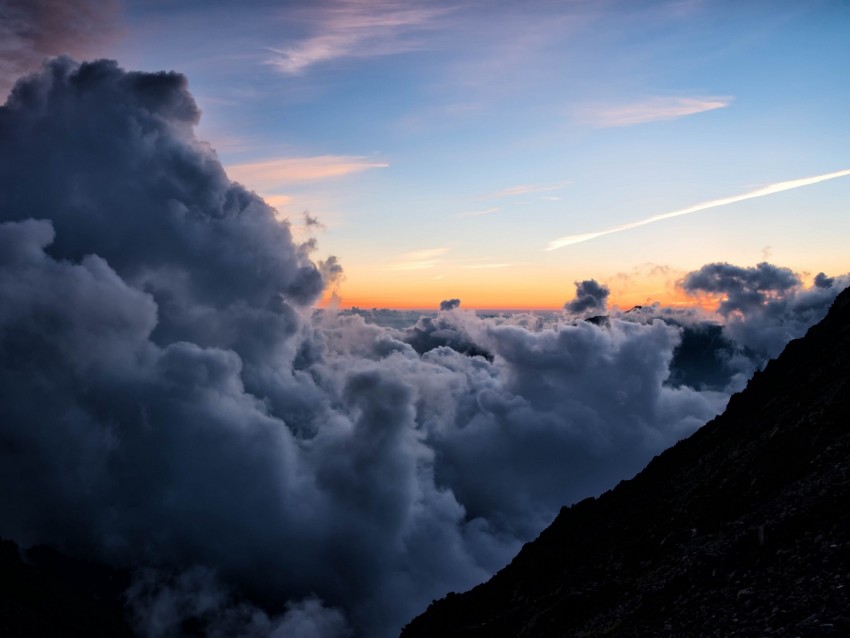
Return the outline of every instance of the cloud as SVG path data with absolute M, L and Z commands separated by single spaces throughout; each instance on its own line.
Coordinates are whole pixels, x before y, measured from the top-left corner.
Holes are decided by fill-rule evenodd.
M 496 198 L 513 197 L 527 194 L 557 190 L 566 186 L 571 182 L 569 180 L 559 182 L 550 184 L 534 185 L 527 184 L 514 186 L 489 194 L 484 198 Z
M 0 99 L 4 99 L 14 83 L 20 76 L 37 70 L 46 58 L 62 54 L 91 55 L 112 39 L 115 33 L 119 4 L 117 0 L 1 0 L 0 5 Z
M 461 300 L 456 298 L 441 301 L 439 307 L 440 310 L 443 311 L 451 310 L 457 308 L 461 305 Z
M 585 109 L 580 118 L 595 127 L 615 127 L 630 126 L 649 122 L 674 119 L 718 109 L 725 108 L 731 103 L 733 98 L 728 96 L 718 97 L 655 97 L 642 101 L 620 106 Z
M 334 258 L 317 265 L 261 199 L 229 179 L 213 152 L 193 136 L 199 113 L 182 76 L 174 73 L 130 73 L 107 61 L 79 64 L 63 57 L 18 85 L 0 114 L 0 405 L 0 535 L 25 545 L 45 543 L 74 556 L 132 569 L 135 578 L 127 598 L 141 636 L 176 636 L 188 622 L 214 635 L 391 637 L 433 598 L 471 587 L 503 566 L 566 505 L 611 487 L 722 409 L 733 388 L 701 383 L 702 360 L 669 383 L 683 331 L 698 321 L 682 311 L 652 307 L 640 313 L 611 313 L 607 324 L 595 325 L 566 314 L 483 318 L 455 306 L 401 327 L 381 327 L 358 315 L 315 310 L 313 304 L 342 269 Z M 751 333 L 792 322 L 796 331 L 817 317 L 846 278 L 821 277 L 813 289 L 782 286 L 782 269 L 759 276 L 716 267 L 690 280 L 692 290 L 764 289 L 762 301 L 738 304 L 722 334 L 754 342 Z M 404 255 L 409 262 L 438 261 L 448 249 L 434 248 Z M 727 348 L 746 358 L 737 340 Z
M 365 2 L 361 0 L 341 0 L 327 4 L 320 4 L 300 17 L 312 26 L 313 34 L 290 46 L 270 49 L 275 55 L 267 61 L 284 74 L 297 75 L 316 65 L 346 58 L 367 58 L 397 54 L 417 49 L 422 46 L 413 36 L 418 32 L 431 27 L 436 19 L 446 14 L 448 9 L 420 3 L 406 3 L 393 0 L 383 0 L 379 2 Z
M 461 216 L 482 216 L 491 214 L 503 210 L 498 207 L 492 207 L 486 209 L 461 213 Z
M 229 589 L 223 585 L 211 569 L 203 567 L 193 567 L 176 574 L 148 568 L 137 572 L 126 594 L 130 613 L 138 633 L 147 638 L 168 638 L 175 635 L 175 630 L 182 631 L 188 625 L 194 625 L 194 633 L 209 638 L 227 638 L 233 636 L 244 638 L 345 638 L 351 636 L 351 632 L 340 610 L 326 608 L 319 599 L 310 597 L 287 604 L 285 612 L 277 616 L 269 616 L 265 611 L 244 601 L 237 600 Z
M 680 284 L 686 293 L 694 295 L 705 294 L 720 296 L 717 312 L 725 319 L 724 332 L 729 339 L 755 353 L 759 363 L 778 355 L 789 340 L 803 336 L 808 327 L 824 317 L 836 293 L 850 283 L 847 277 L 826 277 L 822 272 L 816 277 L 812 288 L 804 289 L 799 276 L 789 269 L 762 262 L 753 267 L 746 268 L 723 263 L 708 264 L 684 277 Z
M 426 249 L 405 253 L 400 256 L 401 260 L 393 264 L 390 268 L 392 270 L 420 270 L 433 268 L 442 261 L 442 257 L 448 250 L 448 248 L 435 248 L 431 249 Z
M 753 268 L 743 268 L 725 263 L 716 263 L 703 266 L 700 270 L 689 273 L 682 281 L 682 286 L 687 293 L 705 292 L 725 295 L 717 310 L 726 317 L 735 312 L 748 312 L 754 307 L 763 306 L 772 298 L 780 296 L 801 284 L 800 280 L 794 272 L 786 268 L 780 268 L 763 261 Z
M 825 273 L 821 272 L 815 276 L 813 282 L 814 286 L 818 288 L 831 288 L 835 282 L 835 278 L 828 277 Z
M 576 295 L 573 300 L 565 304 L 564 309 L 575 314 L 581 314 L 589 312 L 597 313 L 601 313 L 605 311 L 607 307 L 607 301 L 610 291 L 606 285 L 600 285 L 596 280 L 577 281 L 575 282 L 576 290 Z
M 234 179 L 257 191 L 273 191 L 285 185 L 303 182 L 331 179 L 375 168 L 386 168 L 390 164 L 373 160 L 360 156 L 344 156 L 325 155 L 312 157 L 284 158 L 227 166 L 228 174 Z
M 481 346 L 477 344 L 463 323 L 458 323 L 455 318 L 445 316 L 443 313 L 450 312 L 460 307 L 460 299 L 452 299 L 441 302 L 440 307 L 440 314 L 436 317 L 420 317 L 413 326 L 404 330 L 401 334 L 401 339 L 421 355 L 443 347 L 448 348 L 455 352 L 472 357 L 478 356 L 492 362 L 493 354 Z
M 850 175 L 850 168 L 821 175 L 779 182 L 739 195 L 713 200 L 671 212 L 655 216 L 642 220 L 625 224 L 601 231 L 566 236 L 550 241 L 545 250 L 549 251 L 595 239 L 599 237 L 624 231 L 665 220 L 735 203 L 807 186 Z
M 512 263 L 481 263 L 477 264 L 472 264 L 465 267 L 472 269 L 493 269 L 504 268 L 509 267 L 513 265 Z
M 286 195 L 280 195 L 273 195 L 264 197 L 264 201 L 269 205 L 275 208 L 281 208 L 293 202 L 292 196 Z

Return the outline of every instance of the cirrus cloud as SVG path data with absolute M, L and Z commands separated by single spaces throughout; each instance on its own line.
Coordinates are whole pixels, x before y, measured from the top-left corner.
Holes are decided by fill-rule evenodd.
M 316 65 L 346 58 L 369 58 L 396 54 L 418 49 L 423 45 L 414 37 L 417 32 L 431 27 L 436 19 L 446 14 L 448 9 L 422 3 L 399 2 L 395 0 L 385 0 L 365 2 L 361 0 L 338 0 L 331 3 L 318 3 L 299 13 L 298 19 L 309 24 L 313 33 L 289 46 L 268 49 L 275 55 L 266 61 L 281 72 L 291 75 L 301 74 Z
M 658 121 L 675 119 L 728 107 L 734 98 L 727 96 L 716 96 L 714 97 L 654 97 L 640 101 L 617 106 L 586 107 L 579 114 L 579 119 L 595 127 L 603 128 L 608 127 L 622 127 Z
M 387 168 L 390 164 L 360 156 L 323 155 L 308 157 L 288 157 L 248 163 L 227 165 L 228 174 L 234 179 L 256 190 L 268 191 L 295 183 L 332 179 L 375 168 Z

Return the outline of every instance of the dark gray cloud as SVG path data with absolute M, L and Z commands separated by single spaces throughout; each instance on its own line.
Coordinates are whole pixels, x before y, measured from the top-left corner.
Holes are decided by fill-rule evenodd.
M 320 230 L 325 230 L 325 226 L 319 221 L 318 217 L 311 216 L 308 211 L 303 211 L 303 222 L 306 227 L 310 228 L 314 228 Z
M 80 56 L 96 55 L 101 47 L 111 40 L 117 30 L 119 4 L 118 0 L 0 0 L 0 99 L 4 99 L 14 83 L 20 76 L 37 70 L 45 58 L 65 54 Z
M 460 299 L 451 299 L 440 303 L 440 313 L 435 317 L 424 316 L 419 318 L 413 326 L 404 330 L 400 336 L 404 342 L 410 344 L 417 353 L 423 354 L 439 347 L 448 347 L 459 353 L 471 356 L 480 356 L 492 361 L 493 357 L 491 352 L 474 341 L 463 322 L 452 312 L 460 307 Z
M 344 273 L 344 269 L 335 256 L 329 256 L 326 260 L 318 262 L 318 267 L 321 274 L 326 285 L 329 285 L 337 283 L 343 278 Z
M 564 309 L 574 314 L 597 313 L 604 313 L 607 307 L 607 301 L 610 291 L 606 286 L 599 284 L 595 279 L 580 281 L 575 282 L 576 290 L 575 298 L 569 302 L 565 304 Z
M 484 581 L 551 520 L 561 506 L 610 487 L 723 408 L 732 387 L 705 383 L 696 363 L 686 382 L 668 382 L 685 331 L 704 319 L 655 307 L 597 325 L 557 315 L 482 318 L 453 306 L 404 329 L 374 325 L 358 314 L 314 313 L 311 304 L 341 271 L 334 257 L 317 266 L 263 201 L 228 179 L 211 149 L 193 137 L 198 110 L 181 75 L 128 73 L 105 61 L 79 65 L 64 57 L 18 85 L 0 112 L 0 382 L 0 535 L 136 569 L 130 600 L 141 633 L 154 637 L 176 636 L 189 618 L 224 636 L 391 636 L 433 598 Z M 816 318 L 844 278 L 828 286 L 771 288 L 758 303 L 738 303 L 722 335 L 736 354 L 752 331 L 791 317 L 796 330 Z M 607 290 L 583 281 L 578 292 L 603 309 Z
M 126 596 L 130 613 L 140 634 L 150 638 L 176 638 L 188 634 L 217 638 L 344 638 L 352 634 L 340 610 L 326 608 L 321 601 L 312 596 L 299 601 L 290 602 L 283 613 L 271 616 L 261 609 L 244 601 L 236 600 L 231 592 L 209 568 L 194 567 L 180 573 L 168 573 L 147 568 L 137 571 Z
M 687 386 L 697 389 L 723 390 L 729 387 L 740 370 L 736 369 L 734 362 L 738 356 L 735 344 L 724 336 L 722 325 L 707 321 L 697 323 L 685 324 L 681 326 L 681 340 L 674 350 L 670 366 L 670 375 L 666 382 L 674 387 Z M 746 372 L 751 372 L 748 365 Z
M 821 272 L 815 276 L 813 282 L 814 286 L 818 288 L 831 288 L 835 282 L 835 278 L 828 277 L 825 273 Z
M 455 309 L 460 307 L 461 303 L 461 300 L 456 298 L 441 301 L 439 307 L 440 311 L 446 311 Z
M 18 82 L 0 115 L 0 129 L 5 151 L 0 157 L 0 175 L 5 193 L 0 208 L 0 220 L 49 217 L 57 234 L 49 252 L 59 259 L 78 260 L 91 253 L 100 256 L 130 285 L 153 295 L 159 310 L 154 340 L 161 345 L 182 340 L 234 349 L 253 366 L 270 350 L 268 346 L 296 329 L 296 309 L 311 305 L 323 288 L 322 275 L 301 250 L 293 248 L 289 227 L 276 221 L 271 208 L 256 196 L 228 180 L 212 149 L 194 139 L 193 128 L 200 114 L 182 76 L 175 73 L 126 73 L 110 61 L 79 64 L 62 57 L 48 65 L 42 74 Z M 335 270 L 336 263 L 329 260 L 329 271 Z
M 748 350 L 757 366 L 778 355 L 787 342 L 804 334 L 809 327 L 824 317 L 836 294 L 848 284 L 847 276 L 831 278 L 821 273 L 815 279 L 815 286 L 809 289 L 804 288 L 799 277 L 789 269 L 762 262 L 753 267 L 740 267 L 724 263 L 709 264 L 685 276 L 680 284 L 689 294 L 710 293 L 721 297 L 717 310 L 724 320 L 724 335 L 742 349 Z
M 725 296 L 719 306 L 718 311 L 725 316 L 737 311 L 744 313 L 768 303 L 770 299 L 800 285 L 800 280 L 794 272 L 787 268 L 778 267 L 763 261 L 752 268 L 744 268 L 725 263 L 716 263 L 705 265 L 700 269 L 686 275 L 682 282 L 682 286 L 685 291 L 692 294 L 701 292 L 721 294 Z

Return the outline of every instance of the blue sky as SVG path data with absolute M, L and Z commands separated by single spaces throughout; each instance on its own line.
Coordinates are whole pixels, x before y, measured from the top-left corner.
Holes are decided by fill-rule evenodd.
M 805 273 L 850 271 L 847 253 L 849 176 L 635 228 L 551 251 L 544 249 L 558 237 L 600 231 L 775 184 L 850 169 L 846 62 L 850 57 L 850 4 L 842 1 L 776 2 L 673 1 L 669 2 L 348 2 L 130 2 L 117 6 L 114 35 L 97 46 L 96 54 L 116 58 L 126 68 L 185 72 L 203 113 L 199 134 L 214 146 L 233 177 L 269 199 L 302 237 L 318 233 L 317 259 L 336 254 L 346 272 L 338 289 L 343 305 L 434 307 L 443 297 L 461 297 L 467 307 L 557 306 L 570 296 L 574 280 L 592 277 L 610 283 L 613 302 L 636 303 L 653 298 L 675 299 L 674 283 L 683 273 L 715 260 L 750 266 L 765 259 Z M 319 219 L 323 227 L 303 225 L 303 211 Z
M 846 0 L 810 2 L 417 2 L 342 0 L 285 3 L 87 0 L 0 0 L 0 96 L 48 56 L 107 57 L 121 64 L 53 59 L 22 83 L 0 112 L 0 422 L 3 480 L 0 536 L 124 567 L 151 564 L 127 598 L 142 632 L 177 633 L 189 618 L 231 635 L 294 635 L 300 627 L 326 627 L 327 635 L 389 637 L 435 598 L 467 589 L 499 570 L 566 505 L 603 492 L 720 412 L 751 374 L 822 317 L 848 280 L 850 165 L 847 115 L 850 6 Z M 324 293 L 343 306 L 437 309 L 441 312 L 314 312 Z M 277 206 L 278 218 L 222 175 L 213 147 L 230 175 Z M 487 316 L 467 308 L 563 308 L 563 312 Z M 161 69 L 183 72 L 203 114 L 199 128 L 183 78 Z M 254 610 L 242 593 L 274 607 Z M 627 309 L 656 299 L 667 305 Z

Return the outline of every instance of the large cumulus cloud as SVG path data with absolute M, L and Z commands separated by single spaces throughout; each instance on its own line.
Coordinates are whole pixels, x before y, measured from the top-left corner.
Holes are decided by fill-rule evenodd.
M 333 257 L 316 266 L 262 200 L 227 178 L 213 151 L 193 137 L 199 113 L 181 75 L 128 73 L 109 61 L 79 64 L 62 57 L 17 85 L 0 114 L 0 439 L 0 535 L 131 568 L 137 574 L 127 598 L 139 631 L 148 636 L 175 636 L 189 615 L 219 636 L 389 636 L 437 595 L 475 585 L 500 567 L 566 503 L 607 489 L 721 409 L 732 386 L 699 383 L 701 366 L 671 383 L 685 332 L 699 321 L 655 307 L 641 314 L 612 313 L 607 322 L 582 322 L 573 315 L 480 318 L 453 302 L 410 327 L 380 327 L 357 314 L 313 313 L 311 304 L 341 269 Z M 753 306 L 739 304 L 725 347 L 739 353 L 731 340 L 752 316 L 758 324 L 782 297 L 800 324 L 817 315 L 801 311 L 804 299 L 826 303 L 840 284 L 824 276 L 812 290 L 783 287 Z M 585 287 L 593 309 L 605 308 L 605 289 Z M 689 290 L 708 285 L 695 278 Z

